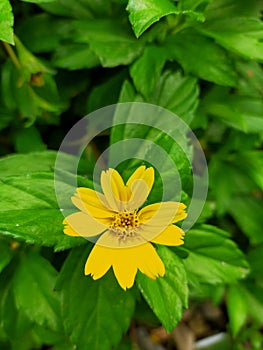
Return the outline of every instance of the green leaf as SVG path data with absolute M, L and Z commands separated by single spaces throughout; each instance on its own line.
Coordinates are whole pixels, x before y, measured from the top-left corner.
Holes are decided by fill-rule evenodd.
M 232 17 L 230 18 L 220 18 L 207 21 L 202 25 L 201 24 L 198 28 L 199 31 L 215 39 L 217 43 L 221 45 L 227 49 L 236 53 L 246 58 L 256 60 L 263 61 L 263 45 L 262 41 L 263 35 L 263 22 L 256 18 L 242 17 Z
M 38 4 L 45 3 L 55 2 L 57 0 L 20 0 L 22 1 L 32 3 Z
M 247 316 L 247 307 L 246 300 L 244 297 L 244 293 L 243 295 L 242 290 L 238 284 L 233 284 L 228 287 L 227 292 L 227 296 L 226 298 L 228 314 L 229 317 L 230 327 L 233 335 L 236 336 L 244 324 L 245 324 Z
M 56 67 L 68 69 L 73 70 L 96 67 L 100 65 L 99 59 L 87 44 L 67 44 L 67 45 L 59 46 L 57 47 L 52 61 Z
M 167 248 L 162 246 L 158 246 L 158 254 L 164 263 L 166 271 L 164 277 L 159 277 L 155 280 L 152 280 L 140 273 L 137 277 L 138 286 L 147 302 L 168 332 L 171 332 L 179 321 L 181 320 L 184 307 L 187 307 L 188 295 L 187 279 L 184 267 L 180 259 L 172 252 Z
M 263 203 L 262 198 L 254 198 L 248 195 L 246 197 L 242 196 L 237 196 L 232 199 L 230 209 L 229 207 L 229 212 L 235 220 L 239 227 L 249 238 L 252 244 L 263 243 L 262 228 L 263 223 L 262 208 Z
M 9 0 L 1 0 L 0 7 L 0 40 L 14 45 L 13 29 L 14 17 L 12 12 L 12 8 L 10 4 Z
M 14 254 L 14 250 L 11 249 L 10 244 L 9 242 L 1 238 L 0 239 L 0 274 L 4 268 L 8 265 L 12 258 Z
M 199 86 L 197 82 L 197 79 L 191 76 L 185 76 L 179 72 L 166 71 L 160 78 L 157 84 L 153 93 L 148 102 L 164 107 L 176 114 L 188 124 L 190 124 L 194 117 L 196 109 L 198 105 L 199 91 Z
M 72 342 L 80 349 L 108 350 L 115 346 L 120 342 L 122 334 L 127 330 L 134 310 L 135 301 L 132 291 L 125 291 L 120 288 L 112 272 L 109 272 L 102 278 L 94 282 L 90 276 L 84 276 L 84 266 L 89 252 L 86 247 L 79 249 L 73 249 L 66 260 L 59 277 L 59 285 L 62 295 L 62 302 L 63 318 L 66 331 L 69 335 Z
M 129 18 L 136 36 L 138 37 L 147 29 L 154 23 L 160 20 L 161 18 L 170 14 L 178 14 L 179 12 L 175 6 L 168 0 L 129 0 L 128 4 L 127 9 L 130 13 Z
M 74 26 L 76 30 L 76 36 L 75 38 L 76 42 L 81 43 L 88 44 L 90 48 L 98 57 L 103 67 L 114 67 L 120 65 L 128 65 L 137 57 L 141 54 L 144 44 L 142 41 L 137 40 L 132 35 L 127 24 L 114 20 L 98 19 L 100 20 L 80 21 L 75 21 Z
M 18 308 L 23 310 L 30 320 L 37 323 L 48 327 L 54 330 L 58 330 L 61 329 L 60 296 L 54 289 L 57 273 L 56 271 L 48 261 L 35 252 L 25 256 L 17 267 L 14 279 L 14 291 L 16 304 Z
M 17 133 L 15 137 L 15 147 L 17 152 L 24 153 L 28 153 L 34 151 L 41 151 L 45 149 L 46 149 L 46 145 L 43 142 L 40 134 L 37 128 L 33 126 L 24 129 L 20 129 Z
M 60 209 L 57 203 L 54 187 L 54 175 L 51 173 L 29 173 L 24 176 L 2 178 L 0 184 L 1 195 L 0 210 L 0 234 L 30 243 L 48 246 L 54 246 L 56 250 L 63 250 L 86 242 L 83 238 L 71 237 L 63 234 L 63 227 L 62 222 L 64 218 L 62 211 L 67 209 L 72 212 L 73 207 L 70 201 L 70 199 L 75 190 L 73 186 L 65 182 L 65 177 L 60 181 L 56 181 L 56 190 L 63 194 L 65 206 Z
M 147 46 L 144 50 L 143 54 L 134 62 L 130 69 L 130 73 L 133 80 L 134 84 L 137 89 L 144 97 L 149 98 L 152 93 L 155 86 L 160 76 L 162 70 L 167 59 L 168 54 L 167 50 L 163 47 L 156 46 L 150 45 L 152 46 Z
M 198 284 L 200 283 L 213 284 L 232 283 L 239 279 L 244 278 L 248 272 L 248 265 L 243 254 L 239 249 L 235 242 L 231 240 L 228 233 L 213 226 L 207 225 L 201 225 L 200 227 L 189 230 L 186 234 L 184 247 L 189 253 L 188 257 L 184 260 L 185 267 L 189 276 L 191 276 L 192 281 Z
M 237 77 L 233 63 L 225 50 L 223 49 L 212 40 L 199 34 L 192 29 L 188 29 L 169 37 L 166 42 L 167 48 L 171 53 L 170 57 L 176 59 L 183 67 L 186 73 L 191 73 L 200 78 L 220 85 L 231 86 L 237 86 Z

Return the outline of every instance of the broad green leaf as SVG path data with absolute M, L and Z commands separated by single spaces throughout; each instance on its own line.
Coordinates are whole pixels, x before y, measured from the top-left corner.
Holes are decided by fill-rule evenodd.
M 76 32 L 75 40 L 79 43 L 88 44 L 90 48 L 98 57 L 103 67 L 114 67 L 120 65 L 128 65 L 137 57 L 141 54 L 144 44 L 142 41 L 136 40 L 130 31 L 128 24 L 114 20 L 100 19 L 99 20 L 81 21 L 75 21 L 74 25 Z
M 196 31 L 188 29 L 168 38 L 166 43 L 167 45 L 167 49 L 170 50 L 170 58 L 176 59 L 183 67 L 186 73 L 191 73 L 202 79 L 210 81 L 220 85 L 231 86 L 236 86 L 237 82 L 237 77 L 234 66 L 226 51 L 209 38 L 208 38 L 197 33 Z
M 239 227 L 249 238 L 252 244 L 263 243 L 262 227 L 263 223 L 262 208 L 263 202 L 262 198 L 254 198 L 248 195 L 246 196 L 237 196 L 232 199 L 231 203 L 231 207 L 229 208 L 229 212 L 235 220 Z
M 146 276 L 140 273 L 137 277 L 138 286 L 147 302 L 168 332 L 172 331 L 176 325 L 182 318 L 183 308 L 187 307 L 188 294 L 187 279 L 184 267 L 180 259 L 172 252 L 167 248 L 159 245 L 157 252 L 164 263 L 166 271 L 164 277 L 159 277 L 155 280 L 151 280 Z
M 227 308 L 229 318 L 231 333 L 232 331 L 233 336 L 236 336 L 244 324 L 245 324 L 247 316 L 247 309 L 246 300 L 244 297 L 244 293 L 243 295 L 242 290 L 238 284 L 233 284 L 228 287 L 227 292 L 226 298 Z
M 144 50 L 143 54 L 134 62 L 130 69 L 130 73 L 133 80 L 134 84 L 137 89 L 144 97 L 149 98 L 152 93 L 155 86 L 160 76 L 162 70 L 167 59 L 168 53 L 165 47 L 150 45 L 152 46 L 147 46 Z
M 68 208 L 71 212 L 75 209 L 70 203 L 70 199 L 75 190 L 64 178 L 56 183 L 56 189 L 62 193 L 65 201 L 65 206 L 59 209 L 56 198 L 54 187 L 54 175 L 51 173 L 29 173 L 24 176 L 9 177 L 1 179 L 0 188 L 1 193 L 0 212 L 0 234 L 32 244 L 36 244 L 48 246 L 54 246 L 56 250 L 63 250 L 86 242 L 83 238 L 70 237 L 64 234 L 62 222 L 65 217 L 61 214 L 65 209 L 65 216 Z
M 33 126 L 31 126 L 31 127 L 19 130 L 16 135 L 15 138 L 15 147 L 17 152 L 24 153 L 28 153 L 34 151 L 41 151 L 46 149 L 46 145 L 42 142 L 41 136 L 37 128 Z
M 45 3 L 54 2 L 57 0 L 20 0 L 22 1 L 32 3 L 38 4 Z
M 12 12 L 12 8 L 10 4 L 9 0 L 1 0 L 0 7 L 0 40 L 14 45 L 13 29 L 14 17 Z
M 263 35 L 263 22 L 256 18 L 242 17 L 232 17 L 230 18 L 220 18 L 207 21 L 202 25 L 198 27 L 199 31 L 215 39 L 217 43 L 229 50 L 234 52 L 246 58 L 256 60 L 263 61 L 263 45 L 262 41 Z
M 239 61 L 241 62 L 236 62 L 237 72 L 239 73 L 238 90 L 239 93 L 244 96 L 259 97 L 261 98 L 263 95 L 263 70 L 260 64 L 254 61 Z
M 72 70 L 82 69 L 87 68 L 93 68 L 99 66 L 100 64 L 99 58 L 95 54 L 90 48 L 87 44 L 66 44 L 68 45 L 59 46 L 57 47 L 52 61 L 56 67 Z
M 251 278 L 255 278 L 259 280 L 263 278 L 262 274 L 263 254 L 263 244 L 262 244 L 258 246 L 257 246 L 248 253 L 247 258 L 249 263 L 251 267 L 251 271 L 250 276 Z
M 24 311 L 30 320 L 37 323 L 48 327 L 54 330 L 61 330 L 60 296 L 54 289 L 57 273 L 53 266 L 45 259 L 37 253 L 31 253 L 23 257 L 16 270 L 14 280 L 14 291 L 16 304 L 18 308 Z
M 244 278 L 248 272 L 248 265 L 243 254 L 239 249 L 235 242 L 229 237 L 228 233 L 213 226 L 207 225 L 201 225 L 200 227 L 189 230 L 186 234 L 184 247 L 189 253 L 188 257 L 183 261 L 188 274 L 195 283 L 215 284 L 232 283 L 239 279 Z
M 108 350 L 115 346 L 120 342 L 122 334 L 128 329 L 134 309 L 135 300 L 132 291 L 123 291 L 120 287 L 111 271 L 99 280 L 95 281 L 89 276 L 84 276 L 84 266 L 90 250 L 86 247 L 79 249 L 73 249 L 66 260 L 59 277 L 59 288 L 61 288 L 62 298 L 62 307 L 64 324 L 66 331 L 69 335 L 72 342 L 77 348 L 81 349 Z

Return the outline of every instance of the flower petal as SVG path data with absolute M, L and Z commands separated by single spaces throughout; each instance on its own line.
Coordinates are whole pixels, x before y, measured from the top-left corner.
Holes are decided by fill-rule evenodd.
M 156 252 L 155 248 L 149 243 L 145 243 L 145 244 L 139 246 L 135 248 L 137 251 L 138 267 L 140 271 L 149 277 L 149 278 L 154 279 L 159 276 L 163 277 L 165 273 L 165 269 L 164 265 L 162 261 Z
M 111 267 L 112 259 L 111 249 L 104 247 L 96 245 L 95 245 L 92 250 L 86 262 L 85 267 L 85 275 L 87 275 L 91 274 L 94 280 L 101 278 L 109 269 Z
M 172 225 L 170 225 L 159 235 L 153 239 L 151 239 L 151 242 L 155 243 L 160 244 L 171 246 L 176 246 L 180 245 L 184 243 L 183 239 L 184 235 L 184 231 L 180 228 L 176 226 Z
M 106 225 L 110 225 L 111 222 L 114 215 L 114 212 L 105 205 L 106 201 L 105 196 L 91 189 L 87 188 L 77 188 L 77 194 L 72 197 L 71 199 L 74 205 L 83 212 L 90 215 L 99 221 Z
M 133 286 L 137 270 L 136 251 L 135 253 L 136 248 L 127 248 L 125 249 L 115 249 L 113 263 L 113 270 L 117 280 L 121 287 L 125 290 L 132 287 Z
M 77 236 L 90 237 L 95 236 L 99 234 L 107 229 L 107 226 L 106 226 L 94 219 L 91 215 L 83 213 L 84 212 L 78 212 L 72 214 L 68 216 L 64 219 L 63 224 L 65 224 L 64 231 L 65 234 L 72 236 Z
M 173 222 L 176 222 L 187 216 L 188 215 L 184 212 L 185 206 L 184 204 L 177 202 L 161 202 L 159 203 L 151 204 L 141 209 L 138 214 L 140 222 L 146 225 L 157 227 L 166 227 Z
M 128 201 L 127 200 L 127 194 L 126 187 L 119 173 L 114 169 L 111 168 L 105 171 L 102 171 L 101 176 L 101 185 L 102 189 L 107 201 L 110 208 L 115 211 L 123 211 L 124 202 Z
M 140 166 L 130 177 L 127 182 L 127 191 L 129 196 L 128 209 L 131 210 L 138 209 L 146 200 L 152 188 L 154 180 L 154 169 L 151 167 L 147 168 L 147 170 L 145 166 Z

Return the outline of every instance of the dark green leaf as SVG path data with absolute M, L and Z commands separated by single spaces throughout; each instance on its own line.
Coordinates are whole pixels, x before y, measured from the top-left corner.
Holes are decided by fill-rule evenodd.
M 13 18 L 12 8 L 10 4 L 9 0 L 2 0 L 0 4 L 0 40 L 14 45 L 13 29 L 14 17 Z
M 170 333 L 181 319 L 184 307 L 187 307 L 188 294 L 187 279 L 184 267 L 180 259 L 172 252 L 167 247 L 159 246 L 157 251 L 165 265 L 166 272 L 164 277 L 160 277 L 153 281 L 147 277 L 140 273 L 137 277 L 138 285 L 144 297 L 156 315 L 160 320 L 167 331 Z
M 56 271 L 48 261 L 36 253 L 32 253 L 23 257 L 22 261 L 17 268 L 14 279 L 14 290 L 16 303 L 18 308 L 23 310 L 31 321 L 33 321 L 41 325 L 45 325 L 54 330 L 61 330 L 60 296 L 54 289 L 57 273 Z
M 130 32 L 128 25 L 124 25 L 118 21 L 99 19 L 101 20 L 87 21 L 75 21 L 74 26 L 77 32 L 75 40 L 79 43 L 88 44 L 90 48 L 98 57 L 103 67 L 114 67 L 120 65 L 126 65 L 131 63 L 135 58 L 141 54 L 144 44 L 143 42 L 135 39 Z
M 38 129 L 33 126 L 24 129 L 20 129 L 17 133 L 15 139 L 15 143 L 16 151 L 22 153 L 28 153 L 34 151 L 41 151 L 46 149 L 46 145 L 42 142 L 41 136 L 38 130 Z
M 123 291 L 118 284 L 112 272 L 109 272 L 102 278 L 94 282 L 90 276 L 84 276 L 84 266 L 89 252 L 86 247 L 79 249 L 73 249 L 66 261 L 61 272 L 59 285 L 62 289 L 63 309 L 63 318 L 65 327 L 67 332 L 70 336 L 71 341 L 80 349 L 109 350 L 120 342 L 122 333 L 126 331 L 129 325 L 134 308 L 134 297 L 132 291 Z
M 239 249 L 235 242 L 230 239 L 228 233 L 213 226 L 207 225 L 202 225 L 198 228 L 192 229 L 186 232 L 184 248 L 188 250 L 189 254 L 187 258 L 184 261 L 187 272 L 193 279 L 195 283 L 221 284 L 222 283 L 232 283 L 239 279 L 244 278 L 248 272 L 248 265 L 243 254 Z
M 167 49 L 169 49 L 171 53 L 171 58 L 175 58 L 182 66 L 187 73 L 191 73 L 198 77 L 215 83 L 220 85 L 233 86 L 237 85 L 237 76 L 232 62 L 226 51 L 219 46 L 212 40 L 204 36 L 200 35 L 196 32 L 188 29 L 167 39 Z
M 12 258 L 14 254 L 14 250 L 11 249 L 10 242 L 9 242 L 1 238 L 0 239 L 0 274 L 4 268 L 8 265 Z
M 239 285 L 233 284 L 228 287 L 227 292 L 227 297 L 226 299 L 227 303 L 227 307 L 230 325 L 231 330 L 233 335 L 236 336 L 242 327 L 245 323 L 247 316 L 247 307 L 246 300 Z

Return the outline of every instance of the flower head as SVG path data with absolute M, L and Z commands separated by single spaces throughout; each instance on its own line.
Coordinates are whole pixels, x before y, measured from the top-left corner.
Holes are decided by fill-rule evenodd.
M 172 224 L 184 219 L 187 215 L 185 211 L 186 206 L 178 202 L 163 202 L 152 204 L 140 209 L 148 197 L 154 182 L 154 169 L 150 167 L 140 166 L 131 176 L 125 184 L 119 173 L 114 169 L 109 169 L 101 172 L 101 186 L 103 194 L 88 188 L 77 188 L 77 192 L 72 198 L 72 202 L 80 211 L 72 214 L 64 219 L 64 233 L 71 236 L 93 237 L 100 234 L 87 260 L 85 267 L 85 274 L 90 275 L 96 280 L 102 277 L 112 267 L 120 286 L 124 289 L 132 287 L 138 269 L 152 279 L 165 274 L 165 268 L 154 247 L 150 242 L 160 244 L 175 246 L 183 244 L 184 230 Z

